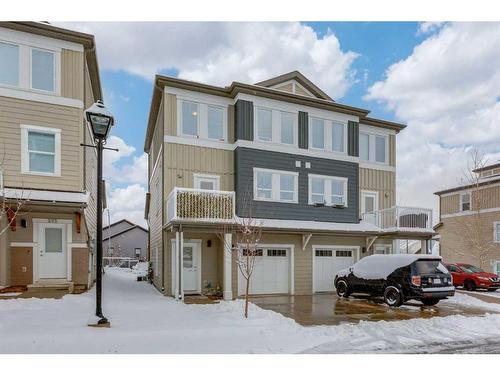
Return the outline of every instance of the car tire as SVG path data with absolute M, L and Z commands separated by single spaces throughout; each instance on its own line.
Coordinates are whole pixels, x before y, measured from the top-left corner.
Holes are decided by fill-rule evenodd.
M 471 280 L 466 280 L 464 283 L 464 289 L 466 289 L 468 291 L 474 291 L 476 288 L 475 282 Z
M 351 292 L 349 286 L 345 280 L 341 279 L 342 280 L 337 281 L 336 286 L 336 292 L 339 298 L 347 298 L 350 296 Z
M 422 299 L 421 301 L 424 306 L 433 306 L 437 304 L 440 300 L 441 299 L 435 298 L 425 298 L 427 299 Z
M 489 288 L 488 290 L 489 292 L 493 292 L 497 291 L 498 288 Z
M 402 305 L 404 301 L 403 296 L 401 292 L 397 287 L 393 286 L 389 286 L 385 288 L 384 293 L 384 301 L 388 306 L 393 307 L 398 307 Z

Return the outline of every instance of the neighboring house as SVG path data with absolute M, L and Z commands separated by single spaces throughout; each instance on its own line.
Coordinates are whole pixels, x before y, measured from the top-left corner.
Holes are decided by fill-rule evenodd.
M 91 286 L 94 276 L 94 255 L 96 224 L 96 166 L 97 154 L 95 149 L 80 146 L 81 143 L 93 144 L 90 127 L 84 120 L 83 110 L 102 97 L 96 54 L 94 36 L 59 28 L 45 23 L 27 22 L 0 22 L 0 154 L 5 155 L 1 168 L 4 188 L 0 190 L 1 198 L 12 204 L 21 201 L 25 205 L 0 240 L 0 285 L 31 285 L 35 287 L 53 286 L 83 289 Z M 8 225 L 4 214 L 0 229 Z
M 369 111 L 337 103 L 299 72 L 293 72 L 256 84 L 233 83 L 226 87 L 218 87 L 170 77 L 156 76 L 144 149 L 149 157 L 148 190 L 145 213 L 150 227 L 150 250 L 155 286 L 167 295 L 204 293 L 208 287 L 221 286 L 227 300 L 243 294 L 244 283 L 230 252 L 223 249 L 223 242 L 232 241 L 232 234 L 227 235 L 227 241 L 220 241 L 221 225 L 225 220 L 249 215 L 249 207 L 263 229 L 262 248 L 250 286 L 252 294 L 307 294 L 333 290 L 333 277 L 336 272 L 368 254 L 397 252 L 394 245 L 396 239 L 417 239 L 425 243 L 432 235 L 432 209 L 396 207 L 396 135 L 406 126 L 396 123 L 367 117 Z M 200 195 L 208 206 L 214 207 L 222 201 L 227 203 L 211 210 L 198 204 Z
M 147 260 L 148 232 L 146 229 L 129 221 L 124 219 L 103 228 L 103 253 L 105 257 L 110 257 L 115 256 L 133 258 L 142 261 Z
M 439 236 L 440 245 L 440 252 L 445 261 L 452 262 L 470 263 L 500 275 L 500 162 L 473 171 L 478 175 L 478 179 L 472 184 L 466 184 L 434 193 L 439 196 L 439 223 L 434 227 Z

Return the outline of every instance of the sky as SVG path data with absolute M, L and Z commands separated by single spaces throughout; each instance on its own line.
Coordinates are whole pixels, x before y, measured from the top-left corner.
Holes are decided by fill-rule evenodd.
M 144 197 L 147 190 L 147 158 L 143 151 L 144 140 L 154 75 L 158 73 L 223 86 L 229 85 L 234 80 L 252 83 L 298 69 L 339 103 L 369 109 L 371 116 L 404 123 L 408 127 L 397 136 L 397 204 L 433 208 L 437 214 L 437 199 L 432 192 L 461 183 L 468 165 L 468 154 L 474 146 L 482 151 L 489 162 L 500 161 L 500 27 L 500 23 L 373 22 L 265 23 L 137 22 L 56 23 L 57 25 L 95 35 L 105 103 L 116 117 L 109 144 L 120 149 L 119 153 L 108 152 L 105 156 L 105 177 L 108 182 L 108 200 L 112 221 L 127 218 L 144 226 Z

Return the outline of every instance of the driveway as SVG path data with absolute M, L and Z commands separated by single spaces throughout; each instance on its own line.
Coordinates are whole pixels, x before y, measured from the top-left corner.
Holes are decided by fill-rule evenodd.
M 418 318 L 442 317 L 459 314 L 465 316 L 477 316 L 492 312 L 485 309 L 454 304 L 443 301 L 432 307 L 424 307 L 420 303 L 411 301 L 398 308 L 389 308 L 382 299 L 374 298 L 368 299 L 352 296 L 348 299 L 340 299 L 333 293 L 302 296 L 288 296 L 284 295 L 268 296 L 253 296 L 251 301 L 262 308 L 274 311 L 293 319 L 298 323 L 304 326 L 319 325 L 337 325 L 343 323 L 357 323 L 361 321 L 381 321 L 404 320 Z

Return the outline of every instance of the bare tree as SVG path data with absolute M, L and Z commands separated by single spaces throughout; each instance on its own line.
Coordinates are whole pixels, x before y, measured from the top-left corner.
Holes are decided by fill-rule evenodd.
M 258 257 L 262 256 L 263 249 L 259 247 L 262 239 L 262 221 L 253 217 L 253 206 L 251 198 L 248 193 L 243 202 L 245 217 L 234 217 L 234 223 L 228 224 L 222 227 L 219 233 L 219 237 L 223 243 L 224 251 L 230 251 L 233 260 L 236 264 L 239 271 L 245 280 L 245 299 L 244 316 L 248 319 L 248 309 L 251 278 L 255 268 L 255 262 Z M 225 234 L 232 233 L 232 243 L 227 243 Z
M 463 171 L 464 184 L 469 186 L 468 190 L 470 194 L 469 202 L 462 202 L 465 205 L 469 204 L 470 214 L 456 217 L 457 226 L 456 224 L 455 234 L 463 240 L 465 252 L 460 250 L 457 252 L 462 256 L 472 258 L 480 267 L 485 268 L 489 266 L 488 262 L 495 248 L 495 244 L 491 232 L 491 227 L 484 225 L 485 216 L 484 209 L 489 208 L 490 199 L 485 188 L 481 185 L 483 181 L 479 173 L 475 171 L 486 166 L 487 162 L 484 153 L 474 147 L 469 153 L 469 158 L 466 170 Z

